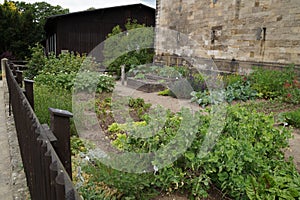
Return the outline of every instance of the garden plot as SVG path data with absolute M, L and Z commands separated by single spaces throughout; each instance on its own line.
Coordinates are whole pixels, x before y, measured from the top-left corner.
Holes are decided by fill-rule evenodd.
M 86 199 L 151 199 L 160 198 L 166 194 L 175 195 L 188 199 L 220 199 L 213 196 L 219 190 L 222 197 L 226 196 L 232 199 L 298 199 L 300 195 L 300 176 L 293 163 L 285 160 L 283 150 L 288 148 L 288 142 L 291 138 L 291 131 L 288 125 L 296 127 L 300 118 L 297 113 L 289 113 L 299 106 L 300 86 L 291 68 L 286 71 L 269 71 L 257 70 L 251 75 L 247 76 L 231 75 L 225 76 L 219 75 L 214 81 L 224 81 L 224 90 L 208 90 L 205 83 L 205 77 L 191 72 L 186 67 L 173 67 L 178 72 L 176 77 L 187 80 L 196 92 L 193 96 L 194 104 L 188 99 L 184 100 L 175 98 L 171 88 L 159 93 L 147 93 L 122 86 L 118 81 L 116 85 L 112 77 L 105 75 L 98 76 L 97 93 L 96 98 L 88 102 L 82 100 L 82 112 L 88 115 L 95 112 L 96 120 L 92 121 L 86 116 L 79 121 L 84 125 L 99 126 L 105 131 L 105 142 L 120 152 L 153 152 L 170 143 L 180 130 L 189 130 L 179 132 L 184 139 L 189 137 L 184 133 L 195 133 L 188 149 L 171 164 L 161 168 L 157 167 L 162 159 L 153 160 L 152 167 L 154 171 L 138 174 L 116 170 L 100 162 L 94 155 L 103 153 L 96 150 L 93 144 L 77 136 L 75 130 L 71 139 L 73 170 L 73 180 L 81 195 Z M 54 57 L 45 58 L 48 68 L 36 75 L 35 97 L 37 102 L 36 111 L 39 119 L 43 119 L 43 123 L 47 123 L 48 107 L 60 107 L 65 110 L 71 108 L 71 90 L 76 86 L 80 93 L 88 90 L 92 76 L 83 77 L 79 83 L 70 82 L 76 73 L 72 71 L 75 67 L 61 67 L 59 63 L 73 63 L 69 61 L 77 58 L 66 54 L 58 58 Z M 206 157 L 199 158 L 199 152 L 206 136 L 210 136 L 209 128 L 214 106 L 220 102 L 215 99 L 220 94 L 226 96 L 225 100 L 227 104 L 223 129 L 217 141 Z M 165 111 L 165 125 L 153 132 L 151 121 L 162 121 L 159 113 L 155 115 L 149 115 L 157 105 L 161 105 Z M 118 100 L 117 96 L 125 98 L 127 113 L 131 121 L 123 120 L 118 112 L 123 109 L 112 102 Z M 144 133 L 156 133 L 146 138 L 133 136 L 130 131 L 140 130 Z M 159 158 L 167 158 L 172 155 L 172 150 L 161 154 Z M 129 162 L 123 167 L 138 167 L 139 163 Z M 291 147 L 300 143 L 295 140 L 291 140 Z M 86 133 L 97 136 L 92 130 L 87 129 Z M 183 122 L 192 122 L 193 126 Z M 58 63 L 58 67 L 50 63 Z M 87 110 L 84 104 L 89 104 Z M 79 110 L 72 110 L 73 114 Z M 180 110 L 181 107 L 189 109 Z M 156 66 L 152 69 L 158 70 Z M 164 76 L 161 71 L 159 75 Z

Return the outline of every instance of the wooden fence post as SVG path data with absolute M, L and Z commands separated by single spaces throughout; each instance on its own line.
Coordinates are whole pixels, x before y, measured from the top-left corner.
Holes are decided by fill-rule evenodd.
M 6 78 L 5 69 L 6 64 L 7 66 L 8 60 L 9 59 L 4 58 L 1 60 L 1 65 L 2 75 L 2 79 L 4 83 Z
M 49 107 L 50 115 L 50 128 L 53 133 L 57 139 L 57 140 L 54 145 L 54 148 L 63 165 L 70 177 L 71 178 L 72 177 L 71 160 L 70 139 L 70 118 L 73 117 L 73 114 L 67 111 L 58 109 L 50 108 Z
M 18 84 L 19 84 L 22 89 L 23 86 L 23 72 L 19 70 L 16 70 L 16 80 Z
M 34 81 L 25 79 L 24 81 L 25 87 L 25 93 L 26 97 L 32 108 L 34 111 L 34 96 L 33 87 Z
M 121 82 L 123 86 L 125 83 L 125 65 L 121 65 Z

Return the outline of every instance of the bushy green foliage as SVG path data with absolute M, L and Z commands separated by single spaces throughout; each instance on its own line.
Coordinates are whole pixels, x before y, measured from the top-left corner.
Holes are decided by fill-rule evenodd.
M 39 85 L 44 85 L 49 86 L 52 88 L 58 88 L 65 89 L 71 91 L 72 86 L 73 87 L 75 76 L 76 78 L 76 73 L 74 72 L 68 74 L 66 73 L 57 73 L 59 74 L 51 73 L 47 73 L 49 72 L 40 74 L 34 79 L 36 84 Z
M 93 92 L 101 93 L 104 92 L 112 92 L 114 88 L 115 84 L 115 81 L 112 76 L 106 74 L 102 74 L 97 72 L 83 71 L 85 72 L 81 72 L 77 75 L 76 80 L 74 87 L 74 88 L 76 92 L 80 92 L 85 91 L 90 93 Z
M 279 129 L 273 127 L 274 121 L 273 116 L 267 116 L 263 114 L 252 111 L 248 111 L 244 108 L 235 107 L 228 108 L 226 123 L 223 133 L 219 139 L 213 151 L 204 159 L 201 162 L 205 172 L 223 191 L 227 191 L 235 199 L 272 199 L 281 198 L 288 199 L 299 198 L 300 194 L 300 176 L 291 162 L 285 162 L 282 150 L 288 146 L 288 140 L 291 136 L 288 130 L 284 126 Z
M 110 198 L 127 199 L 149 199 L 156 188 L 160 191 L 173 192 L 184 192 L 189 194 L 190 199 L 208 196 L 207 191 L 212 183 L 223 191 L 227 195 L 235 199 L 298 199 L 300 196 L 300 175 L 296 170 L 292 162 L 284 160 L 284 156 L 282 149 L 288 147 L 288 140 L 291 136 L 290 132 L 284 127 L 277 128 L 273 126 L 274 122 L 273 116 L 260 113 L 237 106 L 230 106 L 227 110 L 227 116 L 224 129 L 215 146 L 205 157 L 199 157 L 198 154 L 201 149 L 209 127 L 210 119 L 210 115 L 197 114 L 196 116 L 189 115 L 185 115 L 184 112 L 175 114 L 168 112 L 166 121 L 163 129 L 159 130 L 155 135 L 149 138 L 138 138 L 131 134 L 118 134 L 118 137 L 111 143 L 117 148 L 121 150 L 133 152 L 155 152 L 165 145 L 171 142 L 182 127 L 183 116 L 191 117 L 188 121 L 197 119 L 201 124 L 196 131 L 196 137 L 187 150 L 178 160 L 154 173 L 132 174 L 117 171 L 105 166 L 97 161 L 93 161 L 95 165 L 87 164 L 84 171 L 88 173 L 96 183 L 103 183 L 111 189 L 115 189 L 119 192 L 112 193 Z M 147 118 L 144 125 L 135 124 L 131 125 L 114 126 L 113 130 L 122 132 L 134 130 L 138 127 L 144 132 L 151 131 L 146 128 L 152 120 Z M 166 155 L 161 157 L 166 158 L 173 152 L 164 152 Z M 159 164 L 159 160 L 153 161 L 153 165 Z
M 74 73 L 78 72 L 78 71 L 83 63 L 84 60 L 89 60 L 85 56 L 75 55 L 72 53 L 64 53 L 60 54 L 57 58 L 54 54 L 49 54 L 48 58 L 45 56 L 43 48 L 40 44 L 36 44 L 36 46 L 30 48 L 31 52 L 31 57 L 28 61 L 28 68 L 25 72 L 25 77 L 29 79 L 32 79 L 41 74 L 42 75 L 56 76 L 58 74 L 67 74 Z
M 178 79 L 183 77 L 183 76 L 176 68 L 168 66 L 164 66 L 148 65 L 141 65 L 129 70 L 128 75 L 130 77 L 144 77 L 147 75 L 152 75 L 157 77 L 158 78 L 162 78 Z
M 33 80 L 36 75 L 38 75 L 39 71 L 43 70 L 47 60 L 44 54 L 43 48 L 41 44 L 36 44 L 35 46 L 31 47 L 30 48 L 31 53 L 31 57 L 28 62 L 27 67 L 28 65 L 28 69 L 24 72 L 24 76 L 28 79 L 29 79 Z
M 250 82 L 248 81 L 235 81 L 237 82 L 232 82 L 232 84 L 228 85 L 225 90 L 216 90 L 208 91 L 206 90 L 202 92 L 195 92 L 195 91 L 191 93 L 192 98 L 191 99 L 192 102 L 195 102 L 204 107 L 210 104 L 218 104 L 222 102 L 226 102 L 230 103 L 235 100 L 240 100 L 244 101 L 251 100 L 255 99 L 257 96 L 257 92 L 251 88 Z
M 47 73 L 54 74 L 64 73 L 68 74 L 72 72 L 78 72 L 78 71 L 82 65 L 85 60 L 90 59 L 85 56 L 80 56 L 79 54 L 75 54 L 72 52 L 68 53 L 62 53 L 57 56 L 52 53 L 47 56 L 49 57 L 46 57 L 46 61 L 41 71 L 39 71 L 39 74 L 43 74 Z M 91 65 L 93 64 L 92 62 Z
M 285 113 L 283 115 L 285 119 L 288 124 L 293 126 L 297 128 L 300 128 L 300 109 L 297 109 L 297 110 Z
M 274 98 L 279 96 L 283 94 L 285 89 L 284 86 L 287 83 L 291 83 L 295 79 L 295 75 L 294 70 L 292 66 L 290 66 L 285 69 L 281 70 L 271 70 L 259 68 L 255 68 L 255 70 L 250 75 L 251 87 L 258 92 L 261 97 L 269 99 L 270 98 Z
M 152 28 L 146 28 L 145 24 L 140 24 L 135 20 L 128 20 L 125 26 L 125 32 L 123 32 L 119 25 L 113 28 L 112 33 L 108 34 L 107 39 L 105 42 L 104 49 L 103 53 L 105 58 L 103 63 L 106 68 L 111 72 L 115 73 L 120 76 L 121 65 L 125 65 L 125 70 L 126 72 L 135 67 L 144 64 L 152 62 L 154 54 L 153 45 L 154 32 Z
M 283 89 L 284 87 L 283 92 L 281 98 L 284 102 L 295 104 L 299 104 L 300 102 L 300 85 L 299 81 L 295 77 L 293 81 L 292 82 L 288 82 L 288 81 L 284 84 Z
M 257 95 L 257 92 L 251 88 L 250 82 L 248 81 L 236 81 L 238 82 L 234 82 L 228 85 L 226 89 L 226 97 L 227 102 L 231 103 L 234 100 L 240 100 L 244 101 L 256 99 Z
M 225 87 L 226 87 L 230 85 L 237 83 L 235 82 L 240 82 L 248 80 L 247 79 L 247 77 L 246 76 L 242 76 L 238 74 L 227 74 L 229 75 L 225 75 L 221 76 L 223 77 L 223 82 Z
M 102 199 L 101 194 L 104 193 L 107 199 L 122 199 L 126 200 L 143 199 L 150 199 L 156 196 L 158 193 L 153 186 L 154 180 L 154 175 L 147 173 L 142 174 L 126 173 L 110 168 L 98 161 L 95 161 L 95 165 L 87 165 L 82 168 L 88 174 L 93 175 L 89 180 L 91 183 L 91 185 L 96 185 L 100 183 L 104 183 L 106 185 L 106 189 L 101 187 L 93 190 L 86 188 L 87 189 L 94 192 L 100 193 L 100 194 L 93 196 L 94 197 L 90 199 Z M 86 199 L 89 194 L 88 194 L 83 197 Z M 112 190 L 114 192 L 108 192 Z
M 41 45 L 36 45 L 38 46 L 32 48 L 32 58 L 30 59 L 28 64 L 29 68 L 24 74 L 29 78 L 34 78 L 37 85 L 46 85 L 55 88 L 65 89 L 70 91 L 74 88 L 74 84 L 76 84 L 75 87 L 76 92 L 85 91 L 92 92 L 94 91 L 99 93 L 106 92 L 111 92 L 114 88 L 115 82 L 113 78 L 105 74 L 100 73 L 96 72 L 97 63 L 91 57 L 81 56 L 78 54 L 76 55 L 72 53 L 62 53 L 57 58 L 54 54 L 50 54 L 47 58 L 43 53 Z M 79 71 L 81 68 L 85 68 L 83 70 Z

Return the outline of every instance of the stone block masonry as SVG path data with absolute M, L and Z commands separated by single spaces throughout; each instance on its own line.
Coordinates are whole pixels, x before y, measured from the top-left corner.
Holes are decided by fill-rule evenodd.
M 285 1 L 281 0 L 157 0 L 157 7 L 156 26 L 159 28 L 165 28 L 174 30 L 186 35 L 198 43 L 201 48 L 206 52 L 206 58 L 243 61 L 265 63 L 278 63 L 282 65 L 293 63 L 300 66 L 300 0 L 294 0 Z M 169 45 L 170 35 L 163 34 L 163 32 L 157 32 L 155 43 L 157 55 L 161 55 L 166 53 L 161 51 L 167 45 Z M 173 48 L 179 48 L 178 52 L 189 49 L 192 56 L 199 56 L 199 49 L 195 49 L 191 43 L 187 43 Z

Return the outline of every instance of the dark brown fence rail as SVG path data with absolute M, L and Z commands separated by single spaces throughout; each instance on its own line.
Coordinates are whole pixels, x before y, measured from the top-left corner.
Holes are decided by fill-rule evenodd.
M 69 131 L 69 117 L 71 117 L 71 113 L 54 109 L 50 110 L 52 119 L 51 124 L 51 129 L 46 125 L 41 125 L 35 114 L 31 105 L 35 104 L 33 101 L 32 82 L 29 80 L 29 85 L 25 86 L 26 91 L 19 86 L 22 84 L 21 70 L 14 68 L 21 66 L 16 66 L 12 63 L 5 62 L 5 72 L 9 93 L 10 104 L 12 105 L 12 111 L 14 115 L 15 124 L 23 163 L 29 189 L 32 200 L 61 200 L 65 199 L 69 200 L 73 200 L 81 199 L 74 187 L 71 180 L 70 145 L 69 133 L 64 133 L 64 138 L 54 134 L 61 134 L 65 131 Z

